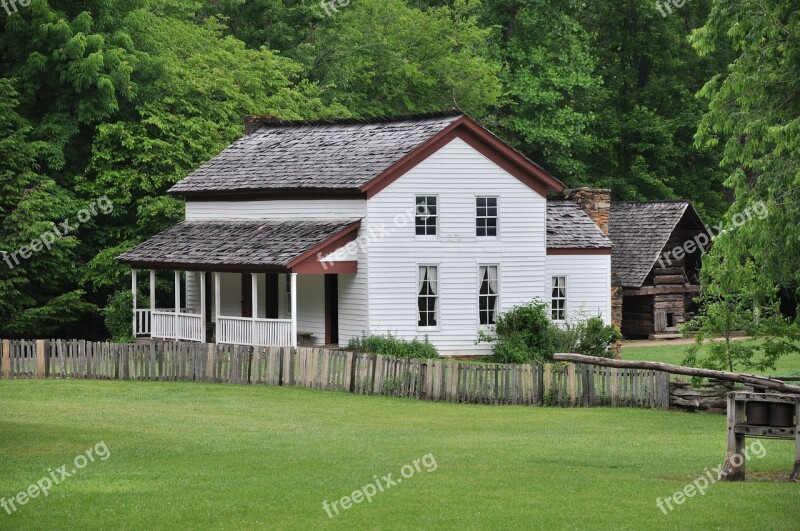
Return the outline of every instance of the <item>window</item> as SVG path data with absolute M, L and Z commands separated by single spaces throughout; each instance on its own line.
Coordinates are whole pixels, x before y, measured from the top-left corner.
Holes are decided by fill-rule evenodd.
M 561 276 L 557 277 L 552 277 L 551 314 L 552 320 L 559 321 L 564 321 L 566 318 L 566 277 Z
M 493 197 L 478 197 L 476 200 L 476 235 L 479 237 L 492 237 L 497 236 L 497 225 L 498 217 L 497 198 Z
M 437 201 L 437 196 L 416 196 L 415 224 L 417 236 L 435 236 L 437 233 L 437 222 L 438 218 Z
M 419 312 L 418 327 L 433 327 L 437 326 L 438 316 L 438 266 L 419 266 L 418 296 L 418 308 Z
M 488 266 L 479 266 L 479 323 L 482 325 L 494 325 L 498 298 L 498 268 L 495 264 Z

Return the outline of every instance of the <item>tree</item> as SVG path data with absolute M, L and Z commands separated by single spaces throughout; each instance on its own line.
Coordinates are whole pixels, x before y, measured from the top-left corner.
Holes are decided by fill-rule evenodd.
M 794 342 L 800 339 L 800 327 L 794 326 L 780 314 L 774 286 L 764 282 L 758 267 L 746 251 L 736 250 L 733 233 L 727 233 L 715 239 L 715 245 L 711 252 L 704 256 L 701 275 L 702 291 L 697 301 L 701 309 L 700 315 L 686 327 L 686 331 L 697 331 L 696 342 L 689 350 L 683 363 L 688 365 L 733 372 L 740 369 L 762 371 L 775 368 L 775 360 L 798 349 Z M 758 341 L 736 341 L 734 337 L 743 333 Z M 721 337 L 722 341 L 714 341 L 704 347 L 704 342 Z
M 726 72 L 713 76 L 698 94 L 708 107 L 700 122 L 695 138 L 698 146 L 722 146 L 722 164 L 728 175 L 725 184 L 734 191 L 735 199 L 728 216 L 742 215 L 755 202 L 762 201 L 767 205 L 769 216 L 749 221 L 737 230 L 736 247 L 758 249 L 751 258 L 759 268 L 760 281 L 784 288 L 798 296 L 800 288 L 800 210 L 796 207 L 800 200 L 800 14 L 796 2 L 789 0 L 714 0 L 707 22 L 692 35 L 692 43 L 699 54 L 705 56 L 730 43 L 736 55 Z M 739 267 L 735 262 L 728 262 L 729 267 Z
M 572 184 L 589 181 L 586 162 L 597 141 L 589 131 L 589 126 L 595 119 L 594 109 L 601 80 L 594 72 L 596 64 L 589 45 L 590 37 L 577 18 L 583 3 L 577 0 L 486 0 L 483 7 L 482 23 L 494 29 L 492 51 L 502 66 L 501 75 L 505 94 L 497 109 L 494 124 L 502 136 L 532 159 L 541 163 L 556 176 Z
M 28 139 L 31 129 L 16 111 L 18 95 L 9 79 L 0 79 L 0 217 L 0 294 L 0 333 L 5 337 L 24 337 L 35 329 L 39 337 L 45 337 L 79 321 L 94 310 L 93 306 L 82 301 L 83 292 L 75 287 L 73 261 L 78 240 L 73 234 L 62 236 L 65 229 L 55 225 L 72 216 L 77 209 L 77 202 L 52 180 L 36 172 L 36 158 L 42 145 Z
M 483 116 L 502 94 L 497 64 L 489 58 L 486 44 L 490 35 L 489 31 L 480 27 L 475 17 L 476 3 L 468 0 L 458 0 L 450 6 L 423 9 L 411 7 L 403 0 L 360 0 L 334 14 L 331 23 L 317 30 L 311 43 L 315 52 L 305 61 L 306 75 L 325 90 L 325 101 L 342 103 L 355 116 L 378 116 L 427 112 L 459 108 L 477 117 Z
M 596 119 L 589 125 L 589 132 L 599 140 L 596 150 L 587 162 L 589 183 L 612 188 L 612 197 L 617 200 L 668 199 L 689 198 L 707 220 L 718 219 L 728 207 L 723 185 L 724 173 L 718 166 L 719 150 L 709 146 L 695 146 L 693 137 L 703 110 L 703 104 L 694 97 L 696 93 L 710 77 L 723 69 L 731 57 L 725 48 L 699 58 L 687 40 L 692 30 L 702 25 L 710 9 L 710 0 L 697 0 L 688 3 L 664 17 L 650 0 L 622 0 L 615 2 L 590 2 L 580 18 L 593 37 L 591 47 L 596 56 L 597 70 L 603 81 L 596 106 Z

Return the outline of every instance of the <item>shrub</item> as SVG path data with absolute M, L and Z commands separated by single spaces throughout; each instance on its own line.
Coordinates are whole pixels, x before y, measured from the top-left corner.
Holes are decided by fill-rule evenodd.
M 509 311 L 498 315 L 495 323 L 496 338 L 482 335 L 480 340 L 496 340 L 493 350 L 493 359 L 498 362 L 505 363 L 521 363 L 533 360 L 544 361 L 550 360 L 554 351 L 554 338 L 551 332 L 552 324 L 548 315 L 548 306 L 540 301 L 535 300 L 528 304 L 514 307 Z
M 346 349 L 360 352 L 374 354 L 379 354 L 402 359 L 431 359 L 440 357 L 438 351 L 429 341 L 427 335 L 422 342 L 416 338 L 410 341 L 396 337 L 390 334 L 384 335 L 364 335 L 351 338 Z
M 481 332 L 479 341 L 495 341 L 492 352 L 492 360 L 501 363 L 551 362 L 555 352 L 576 353 L 594 356 L 609 357 L 613 355 L 612 347 L 622 336 L 612 325 L 605 325 L 600 317 L 594 317 L 584 321 L 572 321 L 556 325 L 549 319 L 548 305 L 535 300 L 526 305 L 513 307 L 510 311 L 497 316 L 495 338 Z
M 133 317 L 133 297 L 130 290 L 122 290 L 115 293 L 109 297 L 108 305 L 102 311 L 105 325 L 113 342 L 128 342 L 133 341 L 132 319 Z
M 589 356 L 608 357 L 613 357 L 612 346 L 623 337 L 621 334 L 613 325 L 605 325 L 602 319 L 596 316 L 583 323 L 583 327 L 578 346 L 577 353 Z

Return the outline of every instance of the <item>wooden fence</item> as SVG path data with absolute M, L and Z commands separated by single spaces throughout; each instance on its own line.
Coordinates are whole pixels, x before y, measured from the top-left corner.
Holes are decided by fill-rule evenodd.
M 0 372 L 3 378 L 74 378 L 164 381 L 191 381 L 292 386 L 460 403 L 574 406 L 621 405 L 654 408 L 668 408 L 670 400 L 669 374 L 657 371 L 608 368 L 574 364 L 483 364 L 445 360 L 398 360 L 382 356 L 316 348 L 262 347 L 181 342 L 157 342 L 126 344 L 69 340 L 5 341 L 1 343 Z

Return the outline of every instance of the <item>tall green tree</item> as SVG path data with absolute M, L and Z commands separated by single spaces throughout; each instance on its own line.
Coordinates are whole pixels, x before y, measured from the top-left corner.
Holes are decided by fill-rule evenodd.
M 18 95 L 9 79 L 0 79 L 0 295 L 0 334 L 4 337 L 23 337 L 35 329 L 40 337 L 45 337 L 77 323 L 95 310 L 93 306 L 82 301 L 83 292 L 77 288 L 74 254 L 78 241 L 73 234 L 61 234 L 67 231 L 58 225 L 77 211 L 77 202 L 51 179 L 37 173 L 37 156 L 45 146 L 40 142 L 32 142 L 29 137 L 31 128 L 17 112 Z
M 750 249 L 750 257 L 760 266 L 760 281 L 786 288 L 797 296 L 800 285 L 800 185 L 800 10 L 793 0 L 714 0 L 710 14 L 704 26 L 693 34 L 692 43 L 701 55 L 710 55 L 729 42 L 737 55 L 726 71 L 712 77 L 699 93 L 707 108 L 697 131 L 696 140 L 699 146 L 722 146 L 722 165 L 727 173 L 726 185 L 734 191 L 735 200 L 728 214 L 729 218 L 742 215 L 755 203 L 762 201 L 768 206 L 768 216 L 747 221 L 737 231 L 735 248 Z M 729 261 L 729 267 L 737 267 L 737 263 Z M 719 254 L 726 250 L 719 246 Z
M 596 57 L 598 74 L 603 80 L 595 119 L 589 129 L 598 140 L 597 150 L 587 163 L 590 183 L 611 187 L 614 199 L 691 199 L 709 223 L 718 219 L 728 207 L 723 186 L 724 172 L 718 167 L 719 151 L 711 146 L 694 146 L 694 134 L 704 106 L 694 96 L 709 78 L 725 68 L 730 55 L 724 46 L 704 57 L 698 57 L 687 40 L 692 30 L 702 25 L 710 9 L 710 0 L 696 0 L 662 14 L 652 0 L 621 0 L 614 2 L 590 2 L 581 16 L 584 25 L 593 36 L 591 48 Z
M 415 113 L 459 108 L 475 116 L 482 116 L 498 100 L 501 90 L 497 64 L 490 59 L 487 47 L 490 32 L 480 27 L 476 18 L 477 1 L 458 0 L 447 6 L 426 8 L 411 7 L 405 0 L 359 0 L 331 15 L 331 22 L 316 32 L 311 43 L 315 52 L 305 62 L 307 76 L 325 89 L 326 101 L 341 103 L 355 115 L 368 116 Z
M 585 182 L 590 179 L 586 162 L 590 159 L 597 140 L 588 128 L 596 118 L 597 92 L 601 86 L 601 79 L 595 74 L 596 60 L 590 47 L 590 36 L 578 19 L 584 3 L 579 0 L 484 0 L 482 22 L 494 29 L 492 51 L 500 63 L 504 94 L 493 121 L 504 137 L 529 156 L 569 184 Z

